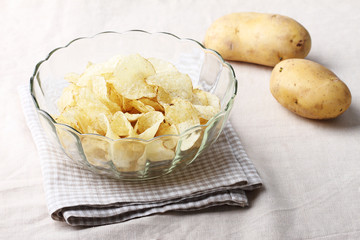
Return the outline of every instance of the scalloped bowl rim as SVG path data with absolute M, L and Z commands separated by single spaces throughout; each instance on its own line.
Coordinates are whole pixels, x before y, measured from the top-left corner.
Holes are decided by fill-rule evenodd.
M 40 112 L 46 116 L 54 126 L 59 125 L 57 126 L 65 127 L 69 130 L 81 136 L 94 136 L 104 138 L 108 141 L 116 141 L 135 140 L 147 143 L 151 142 L 160 138 L 171 136 L 181 137 L 189 133 L 194 129 L 208 126 L 220 116 L 226 113 L 228 109 L 231 105 L 237 93 L 238 82 L 233 67 L 227 62 L 226 62 L 218 52 L 212 49 L 207 48 L 202 44 L 194 39 L 188 38 L 181 38 L 171 33 L 165 32 L 150 32 L 137 29 L 121 32 L 111 31 L 107 31 L 101 32 L 89 37 L 82 37 L 76 38 L 72 40 L 67 44 L 61 47 L 58 47 L 49 52 L 46 58 L 38 62 L 35 67 L 34 71 L 30 79 L 30 93 L 35 105 L 36 110 Z M 148 140 L 143 139 L 139 138 L 125 138 L 113 139 L 99 134 L 93 133 L 82 133 L 70 126 L 69 125 L 56 122 L 50 114 L 46 111 L 40 108 L 36 99 L 33 92 L 33 83 L 36 75 L 41 65 L 49 60 L 53 53 L 66 48 L 71 45 L 71 44 L 80 40 L 89 39 L 95 38 L 96 36 L 106 34 L 115 34 L 122 35 L 131 32 L 139 32 L 151 35 L 160 34 L 168 35 L 182 41 L 189 41 L 198 44 L 205 52 L 205 50 L 213 52 L 221 62 L 223 66 L 227 67 L 230 71 L 234 82 L 234 91 L 230 99 L 227 103 L 224 109 L 223 109 L 215 115 L 205 124 L 201 125 L 202 124 L 196 125 L 191 127 L 179 134 L 170 134 L 154 137 Z

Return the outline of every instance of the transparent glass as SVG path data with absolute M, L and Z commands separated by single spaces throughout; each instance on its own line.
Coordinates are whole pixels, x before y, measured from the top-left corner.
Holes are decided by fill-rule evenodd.
M 109 32 L 104 32 L 88 38 L 79 38 L 72 41 L 64 47 L 58 48 L 49 53 L 48 57 L 37 64 L 31 80 L 31 92 L 40 121 L 50 139 L 66 153 L 70 159 L 96 173 L 124 180 L 137 180 L 155 178 L 171 172 L 178 168 L 188 165 L 193 161 L 215 141 L 221 132 L 232 108 L 237 91 L 237 81 L 232 67 L 222 59 L 220 55 L 214 51 L 206 48 L 196 41 L 189 39 L 181 39 L 169 33 L 150 33 L 139 30 L 132 30 L 123 33 Z M 144 57 L 153 57 L 163 59 L 174 64 L 180 72 L 188 74 L 191 78 L 194 86 L 210 92 L 218 96 L 221 103 L 221 111 L 204 125 L 195 126 L 178 135 L 164 135 L 147 140 L 132 138 L 126 138 L 115 140 L 96 134 L 82 134 L 68 125 L 56 123 L 51 115 L 58 115 L 57 101 L 61 94 L 64 87 L 68 84 L 64 77 L 69 72 L 81 73 L 89 61 L 96 63 L 105 61 L 116 55 L 125 55 L 138 53 Z

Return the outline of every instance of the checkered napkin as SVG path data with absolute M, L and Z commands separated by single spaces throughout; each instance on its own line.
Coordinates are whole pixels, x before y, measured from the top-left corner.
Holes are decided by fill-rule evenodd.
M 56 220 L 64 221 L 72 226 L 94 226 L 115 223 L 159 213 L 170 211 L 185 211 L 196 210 L 218 205 L 233 205 L 242 207 L 249 206 L 245 191 L 261 187 L 261 180 L 254 166 L 247 156 L 232 126 L 228 123 L 216 143 L 189 166 L 160 178 L 146 181 L 130 182 L 112 179 L 107 177 L 94 174 L 74 163 L 60 150 L 59 150 L 49 142 L 41 127 L 27 86 L 19 87 L 19 93 L 26 120 L 40 155 L 46 200 L 51 217 Z

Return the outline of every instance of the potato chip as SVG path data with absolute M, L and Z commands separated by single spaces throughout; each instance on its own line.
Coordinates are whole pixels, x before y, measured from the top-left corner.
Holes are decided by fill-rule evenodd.
M 174 124 L 177 128 L 179 133 L 181 133 L 185 130 L 200 123 L 198 116 L 198 112 L 190 102 L 179 98 L 175 99 L 174 99 L 172 104 L 167 106 L 165 106 L 165 120 L 171 124 Z
M 194 89 L 193 92 L 193 96 L 192 103 L 195 105 L 212 106 L 216 111 L 217 113 L 220 109 L 220 104 L 219 100 L 217 96 L 208 92 L 204 91 L 200 89 Z
M 151 106 L 155 111 L 159 111 L 164 112 L 164 108 L 161 104 L 157 102 L 157 99 L 144 98 L 140 98 L 142 99 L 139 99 L 139 101 L 146 105 Z
M 130 137 L 134 136 L 134 130 L 131 124 L 126 117 L 125 114 L 120 111 L 118 112 L 117 112 L 113 115 L 112 120 L 110 125 L 113 132 L 116 134 L 121 137 Z
M 182 99 L 174 99 L 172 105 L 165 107 L 165 118 L 169 123 L 174 124 L 177 128 L 180 134 L 190 128 L 200 124 L 200 121 L 198 117 L 198 112 L 190 102 Z M 186 138 L 182 140 L 181 147 L 181 151 L 185 151 L 191 148 L 198 139 L 199 139 L 200 135 L 198 132 L 193 132 L 185 136 Z
M 205 93 L 206 92 L 200 89 L 193 89 L 193 98 L 191 102 L 195 105 L 204 105 L 204 106 L 208 105 L 208 102 L 207 97 Z
M 76 101 L 76 106 L 83 108 L 93 108 L 91 107 L 98 108 L 102 108 L 105 110 L 109 111 L 109 110 L 95 95 L 92 91 L 92 90 L 86 87 L 79 87 L 75 96 L 74 94 L 75 103 Z
M 92 65 L 94 65 L 94 63 L 90 61 L 89 60 L 86 66 L 86 70 L 85 71 L 90 68 L 91 68 Z
M 178 143 L 178 138 L 173 137 L 170 139 L 171 138 L 163 140 L 163 143 L 164 147 L 165 147 L 171 150 L 175 150 L 176 147 Z
M 160 72 L 150 76 L 146 79 L 146 82 L 151 85 L 162 87 L 171 97 L 176 98 L 180 98 L 191 101 L 192 99 L 192 90 L 193 92 L 192 82 L 190 78 L 187 74 L 183 74 L 179 72 Z
M 71 84 L 65 88 L 64 89 L 57 103 L 58 108 L 61 113 L 67 106 L 71 107 L 75 106 L 76 102 L 75 101 L 75 97 L 73 97 L 77 94 L 78 88 L 76 85 L 72 84 Z
M 138 137 L 143 139 L 148 140 L 154 137 L 160 125 L 163 121 L 164 117 L 162 113 L 157 111 L 153 111 L 144 114 L 139 118 L 134 128 L 134 131 L 140 135 Z
M 80 75 L 76 73 L 69 73 L 67 74 L 66 74 L 64 78 L 69 82 L 75 84 L 77 83 L 80 77 Z
M 139 157 L 136 163 L 137 164 L 133 166 L 135 167 L 131 170 L 135 171 L 138 171 L 145 170 L 146 162 L 147 164 L 147 158 L 145 150 L 143 153 L 144 154 L 140 156 L 142 157 Z
M 78 109 L 79 113 L 80 114 L 86 116 L 87 120 L 87 126 L 95 125 L 99 114 L 105 114 L 105 116 L 109 119 L 112 114 L 108 107 L 102 103 L 99 99 L 97 99 L 92 91 L 86 88 L 79 88 L 79 91 L 77 96 L 76 97 L 76 108 Z M 87 132 L 86 130 L 85 133 Z
M 108 126 L 108 120 L 106 116 L 102 113 L 101 113 L 94 118 L 96 119 L 91 119 L 89 118 L 86 120 L 87 126 L 86 125 L 87 129 L 86 132 L 89 133 L 99 134 L 105 136 L 107 132 Z
M 92 79 L 97 76 L 101 77 L 102 74 L 111 73 L 112 71 L 112 69 L 108 68 L 104 68 L 102 64 L 93 64 L 89 66 L 88 66 L 84 72 L 83 72 L 75 83 L 77 86 L 84 87 L 88 87 Z
M 159 127 L 158 132 L 157 130 L 156 136 L 167 135 L 174 135 L 178 134 L 178 131 L 176 127 L 174 126 L 176 125 L 170 125 L 170 124 L 166 122 L 162 122 Z
M 113 139 L 128 137 L 136 137 L 148 140 L 156 136 L 167 135 L 178 135 L 196 125 L 207 123 L 220 109 L 220 101 L 215 95 L 199 89 L 193 89 L 192 82 L 188 75 L 180 73 L 171 63 L 160 59 L 152 58 L 146 59 L 137 54 L 123 57 L 116 56 L 105 62 L 99 63 L 89 63 L 82 74 L 72 73 L 68 74 L 64 77 L 71 84 L 64 89 L 58 101 L 60 115 L 55 117 L 56 122 L 67 124 L 82 133 L 94 133 L 106 136 Z M 181 149 L 189 149 L 198 141 L 200 134 L 191 133 L 183 140 Z M 178 141 L 177 136 L 173 136 L 162 143 L 163 147 L 173 151 Z M 163 150 L 159 144 L 158 150 L 154 150 L 154 160 L 156 152 L 163 152 L 169 156 L 173 153 Z M 136 166 L 142 165 L 146 159 L 138 160 Z
M 121 62 L 121 56 L 115 56 L 106 62 L 94 64 L 90 62 L 88 64 L 86 67 L 85 71 L 78 77 L 78 79 L 75 78 L 75 75 L 69 75 L 68 78 L 72 81 L 76 81 L 75 83 L 79 86 L 86 86 L 89 82 L 89 80 L 93 78 L 95 76 L 101 76 L 105 78 L 107 80 L 113 76 L 113 73 L 118 63 Z
M 148 160 L 153 161 L 159 161 L 172 160 L 175 156 L 175 151 L 167 148 L 163 145 L 163 141 L 160 139 L 155 141 L 154 141 L 146 146 L 146 153 Z
M 120 95 L 119 95 L 121 99 L 121 102 L 122 112 L 129 112 L 133 110 L 134 108 L 131 104 L 130 106 L 130 102 L 131 100 L 124 97 Z
M 219 112 L 221 107 L 219 99 L 217 96 L 208 92 L 206 92 L 206 94 L 208 102 L 208 106 L 212 106 L 215 110 L 217 112 Z
M 181 133 L 195 126 L 200 124 L 200 120 L 198 118 L 196 122 L 195 122 L 191 120 L 186 121 L 176 124 L 177 130 L 178 128 L 179 133 Z
M 118 92 L 124 97 L 130 99 L 138 99 L 143 97 L 147 97 L 151 98 L 156 97 L 156 93 L 154 87 L 146 83 L 145 79 L 151 75 L 155 74 L 155 70 L 149 61 L 142 57 L 138 54 L 125 57 L 119 62 L 115 69 L 113 78 L 108 81 L 112 83 L 116 90 Z
M 175 125 L 170 125 L 170 124 L 166 122 L 162 122 L 160 125 L 158 130 L 155 136 L 170 135 L 176 135 L 179 133 Z M 166 138 L 162 138 L 164 147 L 168 148 L 169 149 L 173 149 L 176 147 L 178 139 L 174 136 L 170 136 Z
M 55 118 L 55 121 L 58 123 L 60 123 L 68 125 L 77 130 L 81 132 L 82 130 L 78 121 L 75 116 L 75 112 L 73 113 L 65 109 L 60 115 Z
M 93 76 L 95 77 L 91 78 L 90 85 L 91 83 L 91 89 L 92 91 L 99 100 L 104 100 L 108 101 L 108 91 L 105 79 L 101 76 Z
M 186 151 L 192 148 L 200 145 L 199 142 L 200 141 L 202 140 L 200 138 L 201 134 L 201 130 L 196 130 L 189 133 L 184 137 L 182 138 L 181 147 L 180 146 L 181 151 Z
M 137 141 L 128 140 L 126 141 L 119 141 L 113 144 L 111 149 L 112 157 L 112 161 L 118 170 L 131 172 L 132 171 L 136 171 L 143 168 L 146 160 L 145 148 L 144 144 Z
M 147 129 L 143 132 L 140 134 L 134 137 L 140 138 L 145 140 L 149 140 L 153 138 L 154 138 L 155 135 L 158 129 L 159 125 L 160 124 L 154 124 L 154 125 Z
M 83 151 L 86 156 L 86 160 L 92 165 L 101 167 L 106 168 L 110 168 L 110 166 L 106 163 L 109 162 L 109 144 L 105 141 L 96 137 L 90 137 L 89 136 L 81 138 L 82 148 L 83 146 Z
M 193 105 L 197 111 L 200 119 L 204 119 L 205 121 L 206 122 L 212 118 L 218 111 L 212 106 L 211 106 Z
M 124 103 L 124 99 L 115 89 L 112 84 L 107 82 L 106 84 L 108 93 L 108 97 L 110 101 L 116 104 L 120 107 L 121 111 L 125 111 Z
M 146 113 L 151 111 L 155 111 L 155 110 L 152 106 L 144 104 L 142 101 L 138 100 L 131 100 L 128 102 L 128 106 L 130 106 L 134 108 L 141 113 Z
M 166 61 L 156 58 L 148 58 L 147 60 L 152 64 L 156 72 L 156 73 L 171 72 L 178 72 L 178 71 L 174 65 Z
M 144 114 L 138 119 L 135 129 L 138 133 L 142 133 L 143 132 L 147 129 L 156 124 L 160 125 L 161 122 L 163 122 L 164 118 L 163 114 L 160 112 L 156 111 L 152 111 Z
M 121 55 L 116 55 L 112 57 L 102 65 L 108 68 L 108 69 L 112 69 L 111 74 L 112 74 L 116 67 L 119 63 L 121 60 L 122 62 L 123 56 Z
M 134 122 L 138 120 L 143 114 L 144 113 L 132 114 L 127 112 L 126 111 L 125 116 L 128 120 L 130 122 Z
M 108 88 L 105 80 L 104 77 L 100 76 L 95 76 L 97 77 L 92 78 L 91 82 L 92 88 L 93 93 L 94 93 L 96 98 L 100 100 L 103 104 L 107 106 L 109 110 L 113 113 L 117 112 L 122 110 L 120 106 L 116 103 L 110 100 L 109 96 L 108 95 Z
M 159 104 L 163 107 L 167 105 L 171 104 L 172 100 L 173 100 L 169 93 L 167 93 L 162 87 L 158 87 L 156 88 L 157 93 L 157 97 L 156 97 Z
M 60 123 L 66 124 L 72 127 L 80 132 L 87 132 L 88 126 L 90 122 L 89 118 L 82 110 L 77 107 L 66 107 L 64 110 L 56 119 L 57 122 Z
M 112 127 L 109 120 L 105 115 L 106 114 L 99 114 L 96 120 L 97 120 L 97 124 L 101 130 L 105 132 L 104 136 L 105 136 L 112 139 L 118 139 L 119 137 L 119 135 L 113 131 Z M 95 126 L 94 124 L 93 126 Z

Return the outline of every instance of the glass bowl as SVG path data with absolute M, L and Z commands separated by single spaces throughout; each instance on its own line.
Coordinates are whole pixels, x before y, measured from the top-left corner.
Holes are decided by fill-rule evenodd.
M 225 62 L 217 52 L 207 49 L 195 40 L 181 38 L 169 33 L 151 33 L 140 30 L 132 30 L 123 33 L 111 32 L 103 32 L 94 36 L 75 39 L 65 46 L 57 48 L 50 52 L 46 59 L 38 63 L 30 80 L 30 89 L 41 124 L 49 137 L 58 147 L 63 149 L 67 156 L 75 162 L 98 174 L 106 175 L 114 178 L 128 180 L 140 180 L 158 177 L 190 164 L 217 139 L 225 125 L 232 107 L 237 91 L 237 81 L 232 66 Z M 52 116 L 58 114 L 57 101 L 61 95 L 63 89 L 68 83 L 63 77 L 69 72 L 82 72 L 88 62 L 103 62 L 116 55 L 126 55 L 138 53 L 146 58 L 152 57 L 163 59 L 175 65 L 180 72 L 188 74 L 191 78 L 194 86 L 212 93 L 220 98 L 221 110 L 204 125 L 198 125 L 190 128 L 178 135 L 162 135 L 149 140 L 133 138 L 126 138 L 115 140 L 96 134 L 83 134 L 68 125 L 57 123 Z

